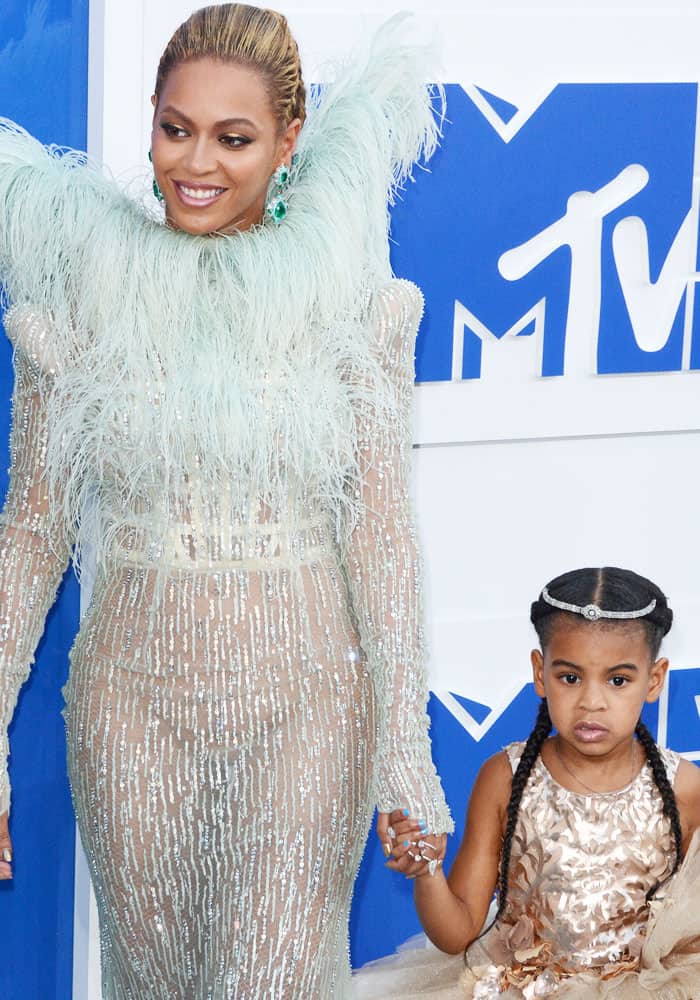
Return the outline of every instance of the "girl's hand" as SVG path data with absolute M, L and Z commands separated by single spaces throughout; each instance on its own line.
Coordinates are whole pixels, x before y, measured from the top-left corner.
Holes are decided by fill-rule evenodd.
M 9 880 L 13 878 L 12 869 L 12 848 L 8 826 L 8 814 L 6 811 L 0 818 L 0 880 Z
M 410 817 L 407 810 L 396 810 L 389 814 L 380 812 L 377 824 L 377 832 L 384 852 L 388 859 L 386 867 L 403 874 L 409 879 L 434 874 L 442 864 L 446 849 L 446 835 L 430 834 L 422 821 Z

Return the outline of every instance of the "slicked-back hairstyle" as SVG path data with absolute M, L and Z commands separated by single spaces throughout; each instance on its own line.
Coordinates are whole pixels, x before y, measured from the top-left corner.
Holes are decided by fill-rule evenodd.
M 631 571 L 609 567 L 574 570 L 559 577 L 547 584 L 548 595 L 560 601 L 582 607 L 592 603 L 607 611 L 634 611 L 645 607 L 656 599 L 656 607 L 644 618 L 614 621 L 617 629 L 640 621 L 644 626 L 652 659 L 657 658 L 662 638 L 671 628 L 673 614 L 662 591 L 649 580 Z M 512 843 L 516 829 L 521 801 L 535 763 L 543 744 L 553 729 L 546 699 L 542 699 L 535 725 L 527 741 L 512 780 L 511 793 L 508 803 L 498 882 L 498 910 L 491 926 L 501 917 L 506 906 Z M 663 814 L 668 818 L 675 849 L 674 874 L 682 859 L 682 832 L 676 799 L 659 749 L 647 727 L 639 720 L 635 732 L 644 751 L 662 802 Z M 580 615 L 554 608 L 540 597 L 531 607 L 531 620 L 544 651 L 551 637 L 556 622 L 564 619 L 589 627 L 596 627 Z M 648 892 L 649 899 L 658 888 L 657 884 Z
M 306 94 L 297 44 L 290 31 L 286 18 L 278 12 L 245 4 L 223 4 L 204 7 L 196 11 L 177 28 L 164 51 L 159 64 L 154 92 L 158 102 L 169 73 L 180 64 L 200 59 L 209 58 L 250 68 L 259 72 L 265 81 L 273 113 L 282 130 L 297 117 L 304 121 L 306 114 L 305 106 Z

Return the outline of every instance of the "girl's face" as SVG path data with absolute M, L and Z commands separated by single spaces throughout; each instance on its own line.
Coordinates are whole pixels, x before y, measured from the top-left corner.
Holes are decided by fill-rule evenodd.
M 208 58 L 176 65 L 169 74 L 158 100 L 153 96 L 154 113 L 151 142 L 154 173 L 164 198 L 167 222 L 173 227 L 197 235 L 247 229 L 262 221 L 269 180 L 280 163 L 290 163 L 301 124 L 297 118 L 282 130 L 272 111 L 263 76 L 253 69 Z
M 550 640 L 543 652 L 534 649 L 531 655 L 536 693 L 547 698 L 551 719 L 561 738 L 571 747 L 587 757 L 604 757 L 632 738 L 644 703 L 656 701 L 660 695 L 668 667 L 668 660 L 662 659 L 652 662 L 644 626 L 636 621 L 617 625 L 585 623 L 577 624 L 561 621 L 554 624 Z

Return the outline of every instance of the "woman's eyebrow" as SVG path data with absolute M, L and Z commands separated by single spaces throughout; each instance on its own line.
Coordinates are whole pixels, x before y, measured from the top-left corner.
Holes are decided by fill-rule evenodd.
M 246 125 L 255 128 L 256 126 L 252 120 L 244 117 L 233 117 L 215 123 L 215 128 L 221 128 L 228 127 L 232 125 Z
M 255 128 L 257 127 L 253 121 L 247 118 L 238 116 L 224 119 L 215 123 L 214 128 L 218 129 L 232 126 L 233 125 L 244 125 Z M 193 126 L 193 122 L 188 116 L 172 105 L 169 105 L 161 109 L 160 115 L 168 113 L 173 114 L 189 126 Z
M 161 115 L 168 113 L 173 114 L 189 125 L 192 125 L 193 123 L 190 118 L 178 109 L 172 105 L 168 105 L 160 110 Z

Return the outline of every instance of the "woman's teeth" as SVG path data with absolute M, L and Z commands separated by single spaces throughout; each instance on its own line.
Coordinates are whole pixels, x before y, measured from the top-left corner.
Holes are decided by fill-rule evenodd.
M 214 188 L 206 189 L 196 188 L 191 188 L 181 184 L 179 187 L 186 196 L 202 201 L 209 200 L 223 193 L 227 189 L 223 188 Z

